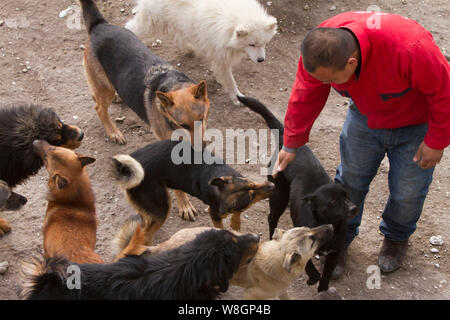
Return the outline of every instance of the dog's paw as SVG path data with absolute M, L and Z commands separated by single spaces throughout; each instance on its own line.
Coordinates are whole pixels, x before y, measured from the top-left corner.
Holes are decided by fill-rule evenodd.
M 198 214 L 196 210 L 192 204 L 191 205 L 190 201 L 187 201 L 187 202 L 184 206 L 179 208 L 179 214 L 182 219 L 190 221 L 195 221 Z
M 123 134 L 119 131 L 112 133 L 108 135 L 109 139 L 114 143 L 120 144 L 121 145 L 126 144 L 126 140 Z
M 10 232 L 11 232 L 11 228 L 9 224 L 6 220 L 2 219 L 0 219 L 0 237 L 1 237 L 6 234 Z

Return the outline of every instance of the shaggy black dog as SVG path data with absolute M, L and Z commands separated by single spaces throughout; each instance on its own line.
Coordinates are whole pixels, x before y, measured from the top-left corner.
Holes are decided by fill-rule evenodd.
M 27 299 L 148 299 L 152 300 L 211 299 L 218 298 L 221 292 L 225 292 L 228 288 L 230 279 L 240 266 L 249 263 L 258 250 L 259 236 L 252 234 L 237 236 L 226 230 L 217 230 L 213 229 L 199 234 L 194 240 L 174 249 L 152 256 L 143 255 L 139 256 L 128 256 L 112 264 L 73 264 L 63 258 L 51 258 L 43 262 L 24 263 L 22 267 L 22 287 L 19 297 Z M 80 284 L 79 289 L 68 289 L 67 282 L 76 285 L 68 271 L 68 266 L 78 266 L 80 271 Z
M 34 153 L 32 144 L 34 140 L 45 140 L 52 145 L 66 147 L 72 149 L 77 148 L 81 143 L 84 134 L 77 127 L 64 124 L 53 110 L 36 105 L 20 105 L 0 108 L 0 179 L 4 180 L 12 188 L 22 182 L 30 176 L 36 174 L 43 164 L 39 156 Z

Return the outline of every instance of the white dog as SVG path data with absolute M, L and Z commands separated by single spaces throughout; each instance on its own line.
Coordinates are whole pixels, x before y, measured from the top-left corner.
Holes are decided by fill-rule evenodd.
M 180 47 L 191 50 L 197 54 L 206 57 L 211 68 L 214 72 L 217 80 L 230 95 L 234 103 L 239 105 L 236 95 L 242 95 L 238 89 L 232 73 L 232 67 L 238 63 L 247 53 L 253 62 L 261 62 L 265 60 L 265 46 L 277 32 L 277 19 L 268 14 L 261 4 L 256 0 L 137 0 L 136 15 L 124 26 L 135 33 L 138 37 L 142 37 L 164 32 L 174 39 Z

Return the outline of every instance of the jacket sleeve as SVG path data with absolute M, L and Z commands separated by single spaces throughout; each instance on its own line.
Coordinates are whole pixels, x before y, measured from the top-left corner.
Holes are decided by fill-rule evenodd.
M 310 131 L 316 119 L 325 105 L 330 91 L 330 85 L 321 82 L 309 75 L 303 67 L 302 59 L 300 56 L 296 77 L 288 104 L 284 125 L 285 127 L 284 132 L 283 143 L 285 147 L 290 149 L 299 147 L 308 142 Z
M 429 36 L 419 39 L 409 52 L 408 71 L 412 87 L 427 96 L 429 100 L 428 121 L 429 126 L 424 141 L 427 146 L 434 149 L 443 149 L 450 144 L 450 67 L 444 56 L 433 40 L 430 33 Z

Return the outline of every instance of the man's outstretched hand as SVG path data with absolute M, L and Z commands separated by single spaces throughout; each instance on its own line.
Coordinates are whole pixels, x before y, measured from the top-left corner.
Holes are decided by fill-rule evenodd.
M 273 168 L 272 174 L 273 178 L 276 178 L 277 174 L 285 169 L 290 162 L 295 159 L 296 153 L 294 152 L 288 152 L 282 149 L 281 149 L 279 153 L 275 164 Z

